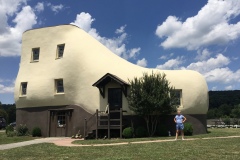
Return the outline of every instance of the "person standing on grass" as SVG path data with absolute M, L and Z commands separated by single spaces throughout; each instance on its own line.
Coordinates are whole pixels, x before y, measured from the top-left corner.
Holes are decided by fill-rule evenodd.
M 177 114 L 174 119 L 174 121 L 176 124 L 176 136 L 175 140 L 177 140 L 178 139 L 179 131 L 181 131 L 182 139 L 183 141 L 184 139 L 184 130 L 183 132 L 184 127 L 183 123 L 187 120 L 186 117 L 185 117 L 182 115 L 180 109 L 179 111 L 178 109 Z

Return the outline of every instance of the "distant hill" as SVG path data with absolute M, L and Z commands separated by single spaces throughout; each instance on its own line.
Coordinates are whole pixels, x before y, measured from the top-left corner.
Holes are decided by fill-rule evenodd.
M 217 108 L 223 104 L 227 104 L 232 106 L 240 104 L 240 90 L 233 90 L 231 91 L 209 91 L 209 109 Z

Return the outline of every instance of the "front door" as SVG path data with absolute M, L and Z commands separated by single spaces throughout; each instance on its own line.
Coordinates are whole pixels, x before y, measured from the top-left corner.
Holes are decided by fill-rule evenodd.
M 66 111 L 51 111 L 50 124 L 50 136 L 53 137 L 62 137 L 66 136 L 67 125 L 67 121 L 68 115 L 67 117 Z
M 109 88 L 108 91 L 108 98 L 109 110 L 120 110 L 118 109 L 122 108 L 122 92 L 121 88 Z

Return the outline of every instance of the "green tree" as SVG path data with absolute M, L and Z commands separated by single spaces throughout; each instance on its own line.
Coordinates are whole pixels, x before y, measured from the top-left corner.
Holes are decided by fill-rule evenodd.
M 231 111 L 231 116 L 233 119 L 233 124 L 236 125 L 236 124 L 239 125 L 240 117 L 240 103 L 239 105 L 235 105 L 233 109 Z
M 0 109 L 0 116 L 5 117 L 3 118 L 7 121 L 8 120 L 8 116 L 7 112 L 3 109 Z
M 212 109 L 209 109 L 207 113 L 207 119 L 212 119 L 216 118 L 216 108 Z
M 145 119 L 149 136 L 153 136 L 156 130 L 158 123 L 159 116 L 169 114 L 175 111 L 177 106 L 175 105 L 177 100 L 176 96 L 173 94 L 170 95 L 170 93 L 174 93 L 174 87 L 170 86 L 170 82 L 166 79 L 166 75 L 165 74 L 155 73 L 151 72 L 153 73 L 149 75 L 147 73 L 143 73 L 143 76 L 139 78 L 134 78 L 133 80 L 129 80 L 130 84 L 130 92 L 128 96 L 128 98 L 129 108 L 133 111 L 138 115 L 142 116 Z
M 229 116 L 233 107 L 232 105 L 224 104 L 223 104 L 217 109 L 219 109 L 223 116 Z
M 236 118 L 240 118 L 240 104 L 235 106 L 234 107 L 231 112 L 231 117 Z
M 222 117 L 223 121 L 226 125 L 230 125 L 230 121 L 231 123 L 230 117 L 225 115 L 225 116 Z
M 8 115 L 8 121 L 9 123 L 17 121 L 16 120 L 16 107 L 14 103 L 13 105 L 9 107 L 6 111 Z

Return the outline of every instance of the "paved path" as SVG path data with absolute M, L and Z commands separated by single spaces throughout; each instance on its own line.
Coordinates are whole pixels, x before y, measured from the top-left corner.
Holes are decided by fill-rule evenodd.
M 88 144 L 84 145 L 80 144 L 72 144 L 73 141 L 84 140 L 82 139 L 72 139 L 68 137 L 51 137 L 47 138 L 43 138 L 27 141 L 23 142 L 15 143 L 0 145 L 0 150 L 10 149 L 29 145 L 43 143 L 53 143 L 58 146 L 78 147 L 95 146 L 114 146 L 119 145 L 136 144 L 151 143 L 155 143 L 166 142 L 175 141 L 174 139 L 158 140 L 144 141 L 126 142 L 117 143 L 101 144 Z M 240 138 L 240 136 L 229 136 L 225 137 L 215 137 L 197 138 L 188 138 L 183 141 L 187 141 L 203 139 L 202 140 L 214 139 L 218 139 L 235 138 Z M 180 139 L 176 141 L 181 141 L 181 139 Z
M 50 143 L 56 141 L 61 141 L 65 139 L 70 139 L 66 137 L 50 137 L 48 138 L 43 138 L 31 140 L 22 142 L 14 143 L 0 145 L 0 150 L 10 149 L 20 147 L 34 144 L 45 143 Z

